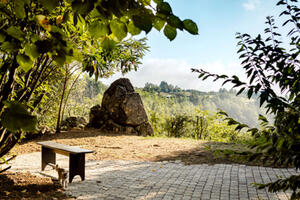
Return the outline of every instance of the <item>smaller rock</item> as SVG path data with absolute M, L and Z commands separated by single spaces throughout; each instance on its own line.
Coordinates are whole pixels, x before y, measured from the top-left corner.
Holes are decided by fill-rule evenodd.
M 125 132 L 126 130 L 127 129 L 123 126 L 116 123 L 112 120 L 107 120 L 103 126 L 102 125 L 101 130 L 116 132 Z
M 151 122 L 146 122 L 144 123 L 139 126 L 135 127 L 135 128 L 138 133 L 138 135 L 147 136 L 153 136 L 154 132 L 151 124 L 149 123 Z
M 46 134 L 51 134 L 55 132 L 54 130 L 45 125 L 42 125 L 38 127 L 39 133 L 43 135 Z
M 62 129 L 64 129 L 68 130 L 72 128 L 85 126 L 87 123 L 85 119 L 86 118 L 80 117 L 69 117 L 65 119 L 61 124 Z
M 130 134 L 137 135 L 138 133 L 137 132 L 133 127 L 127 126 L 125 132 L 127 133 L 125 134 Z
M 101 128 L 105 123 L 108 119 L 108 115 L 106 111 L 99 105 L 94 105 L 90 110 L 89 118 L 89 122 L 87 126 L 90 127 L 97 128 Z

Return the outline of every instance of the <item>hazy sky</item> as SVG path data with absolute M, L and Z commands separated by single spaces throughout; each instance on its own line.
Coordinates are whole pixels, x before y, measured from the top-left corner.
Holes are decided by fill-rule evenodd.
M 281 10 L 276 6 L 277 0 L 167 0 L 173 9 L 173 13 L 183 19 L 189 18 L 197 23 L 199 30 L 199 35 L 195 36 L 191 35 L 186 32 L 178 31 L 176 39 L 171 42 L 160 32 L 153 29 L 146 37 L 148 38 L 147 46 L 150 46 L 150 52 L 147 52 L 138 70 L 129 73 L 124 76 L 130 79 L 134 86 L 143 87 L 146 82 L 158 84 L 163 80 L 174 85 L 187 89 L 197 89 L 203 91 L 215 91 L 220 88 L 221 83 L 214 83 L 197 79 L 197 74 L 191 72 L 190 68 L 202 68 L 211 72 L 231 75 L 235 74 L 243 77 L 243 72 L 238 58 L 235 35 L 237 32 L 248 33 L 255 36 L 259 33 L 263 33 L 265 20 L 266 16 L 272 15 L 277 19 Z M 108 79 L 100 80 L 107 85 L 123 75 L 118 73 Z

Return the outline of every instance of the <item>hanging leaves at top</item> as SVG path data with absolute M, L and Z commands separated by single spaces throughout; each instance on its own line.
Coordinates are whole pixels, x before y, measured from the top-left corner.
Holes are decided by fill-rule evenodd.
M 172 14 L 172 10 L 170 5 L 168 4 L 170 3 L 165 2 L 161 2 L 157 4 L 157 12 L 168 15 Z
M 197 23 L 195 23 L 191 20 L 189 19 L 187 19 L 183 21 L 184 27 L 184 29 L 188 31 L 190 33 L 194 35 L 197 35 L 198 33 L 198 28 L 196 24 Z
M 138 28 L 145 31 L 147 33 L 149 33 L 151 31 L 153 24 L 152 26 L 152 21 L 151 17 L 152 18 L 149 14 L 143 13 L 144 14 L 134 15 L 132 18 L 134 25 Z
M 39 1 L 44 7 L 45 8 L 50 12 L 54 10 L 59 4 L 59 0 L 39 0 Z

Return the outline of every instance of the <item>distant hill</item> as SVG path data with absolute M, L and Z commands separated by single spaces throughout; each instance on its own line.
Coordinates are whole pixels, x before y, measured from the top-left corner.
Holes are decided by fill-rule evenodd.
M 154 96 L 171 99 L 178 104 L 188 103 L 192 103 L 190 106 L 200 106 L 202 110 L 216 111 L 220 109 L 228 113 L 232 117 L 243 123 L 253 126 L 258 127 L 259 125 L 257 121 L 259 114 L 265 114 L 265 109 L 259 107 L 259 99 L 255 95 L 249 100 L 245 92 L 236 97 L 237 90 L 232 90 L 221 89 L 217 92 L 204 92 L 190 89 L 186 90 L 180 88 L 164 81 L 162 81 L 159 86 L 151 83 L 146 83 L 144 88 L 138 88 L 145 92 L 151 93 L 153 97 L 153 101 L 159 101 Z

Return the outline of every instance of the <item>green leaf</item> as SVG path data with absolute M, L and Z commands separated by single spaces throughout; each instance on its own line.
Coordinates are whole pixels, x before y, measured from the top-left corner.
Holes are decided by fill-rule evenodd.
M 74 12 L 80 14 L 84 16 L 86 15 L 94 9 L 94 1 L 87 0 L 87 1 L 78 0 L 74 0 L 73 2 L 72 0 L 72 8 Z
M 12 15 L 10 11 L 5 4 L 1 3 L 0 4 L 0 13 L 5 16 L 8 17 L 10 17 Z
M 242 93 L 245 89 L 245 87 L 241 88 L 237 94 L 236 93 L 237 96 Z
M 29 56 L 21 54 L 17 55 L 17 61 L 21 68 L 26 72 L 32 68 L 33 64 L 33 63 Z
M 31 42 L 35 43 L 35 42 L 39 40 L 40 38 L 38 35 L 34 34 L 33 33 L 30 37 Z
M 102 1 L 101 4 L 102 8 L 103 8 L 109 12 L 110 13 L 114 14 L 117 18 L 121 18 L 123 14 L 122 13 L 122 7 L 120 3 L 120 0 L 108 0 L 110 1 L 105 0 L 107 1 Z
M 116 42 L 108 37 L 104 37 L 101 41 L 101 46 L 104 50 L 111 51 L 113 48 L 114 50 L 114 48 L 116 44 Z
M 16 0 L 14 1 L 15 5 L 15 9 L 14 7 L 16 17 L 22 19 L 25 17 L 25 13 L 24 4 L 25 2 L 22 0 Z
M 8 28 L 6 32 L 11 36 L 21 41 L 23 41 L 25 36 L 25 35 L 20 29 L 20 27 L 12 26 Z
M 52 25 L 51 28 L 51 32 L 54 33 L 59 33 L 55 35 L 61 35 L 59 36 L 63 38 L 66 37 L 66 35 L 64 31 L 59 27 L 54 25 Z
M 177 34 L 176 28 L 171 27 L 170 25 L 166 25 L 164 29 L 164 35 L 171 41 L 175 39 Z
M 187 19 L 183 21 L 184 27 L 184 29 L 188 31 L 190 33 L 194 35 L 197 35 L 198 33 L 198 28 L 196 24 L 197 23 L 195 23 L 191 20 L 189 19 Z
M 165 21 L 157 17 L 155 17 L 154 20 L 153 26 L 159 31 L 164 27 L 165 23 Z
M 13 52 L 18 50 L 15 43 L 6 41 L 7 42 L 5 42 L 1 45 L 1 49 L 6 52 Z
M 35 60 L 39 55 L 38 51 L 35 45 L 31 44 L 29 44 L 29 43 L 25 45 L 25 54 L 31 58 L 33 60 Z
M 228 117 L 228 114 L 224 111 L 219 111 L 218 114 L 223 115 L 227 117 Z
M 58 6 L 59 6 L 59 0 L 39 0 L 39 1 L 47 10 L 51 12 L 53 10 Z
M 65 12 L 63 16 L 63 22 L 61 23 L 66 23 L 70 18 L 70 13 L 69 12 Z
M 167 20 L 168 24 L 172 26 L 173 27 L 177 28 L 181 30 L 183 30 L 184 26 L 182 21 L 176 16 L 174 15 L 170 15 Z
M 234 129 L 238 131 L 239 131 L 244 128 L 247 128 L 249 126 L 245 124 L 238 124 L 238 126 Z
M 137 28 L 134 24 L 133 21 L 130 21 L 128 24 L 127 29 L 128 27 L 128 32 L 132 35 L 137 35 L 141 33 L 141 29 Z
M 4 42 L 6 37 L 5 36 L 4 34 L 0 33 L 0 43 Z
M 134 25 L 140 29 L 145 31 L 147 33 L 151 31 L 152 27 L 152 20 L 151 18 L 152 16 L 148 14 L 141 14 L 139 15 L 133 15 L 132 18 Z
M 248 99 L 250 99 L 251 98 L 253 93 L 253 89 L 251 89 L 253 88 L 249 89 L 247 93 Z
M 139 0 L 139 2 L 140 2 L 145 6 L 147 6 L 151 4 L 151 0 Z
M 171 15 L 172 11 L 170 4 L 169 6 L 169 3 L 165 2 L 161 2 L 157 4 L 157 12 L 169 15 L 170 13 Z
M 268 121 L 266 117 L 260 114 L 259 113 L 259 118 L 257 118 L 261 121 L 268 123 Z
M 157 4 L 158 4 L 164 1 L 162 0 L 152 0 Z
M 54 56 L 53 55 L 54 60 L 59 66 L 63 66 L 64 65 L 66 60 L 66 56 L 63 54 L 59 54 Z
M 118 39 L 120 41 L 126 37 L 127 35 L 127 29 L 126 25 L 122 22 L 115 20 L 114 20 L 110 22 L 110 28 L 112 32 Z
M 109 29 L 107 25 L 108 24 L 101 23 L 97 21 L 95 21 L 90 24 L 89 23 L 88 30 L 89 32 L 92 37 L 97 39 L 101 37 L 105 36 L 109 34 Z
M 12 102 L 5 101 L 4 103 L 7 107 L 1 116 L 1 122 L 4 127 L 11 132 L 22 131 L 34 132 L 36 129 L 37 121 L 37 117 L 32 115 L 27 111 L 25 106 L 22 104 L 16 101 Z

